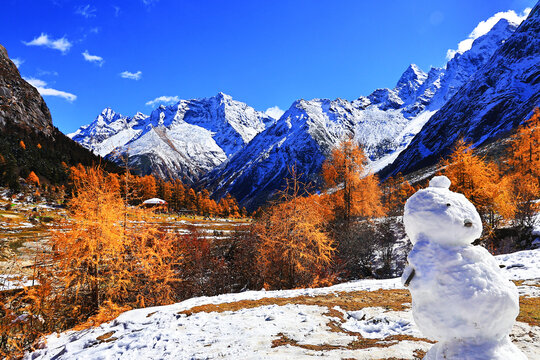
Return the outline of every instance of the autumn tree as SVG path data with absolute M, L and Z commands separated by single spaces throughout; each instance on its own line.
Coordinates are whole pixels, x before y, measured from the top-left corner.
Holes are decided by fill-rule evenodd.
M 401 173 L 399 173 L 394 177 L 390 177 L 383 182 L 382 187 L 382 201 L 388 215 L 393 216 L 398 216 L 403 214 L 404 205 L 406 201 L 415 191 L 414 187 L 405 179 Z
M 26 179 L 27 182 L 36 186 L 39 187 L 40 183 L 38 176 L 36 175 L 34 171 L 31 171 Z
M 382 197 L 377 177 L 369 173 L 365 167 L 367 160 L 361 148 L 352 139 L 348 139 L 343 141 L 334 149 L 329 157 L 323 164 L 322 175 L 328 189 L 327 200 L 332 211 L 332 220 L 329 225 L 331 233 L 337 244 L 337 253 L 336 270 L 343 276 L 360 276 L 359 270 L 360 266 L 358 254 L 363 253 L 367 256 L 374 253 L 375 247 L 371 237 L 359 235 L 369 233 L 371 226 L 365 220 L 384 215 L 384 211 L 381 199 Z
M 62 305 L 62 312 L 72 325 L 89 316 L 95 314 L 106 302 L 120 305 L 139 306 L 157 305 L 171 302 L 173 298 L 172 284 L 178 280 L 173 267 L 182 257 L 173 251 L 173 239 L 168 235 L 159 231 L 157 227 L 152 225 L 151 214 L 143 210 L 126 207 L 118 191 L 113 188 L 108 178 L 100 168 L 88 168 L 83 172 L 80 168 L 72 177 L 76 194 L 69 203 L 70 210 L 73 221 L 68 231 L 55 232 L 50 239 L 52 252 L 49 259 L 45 261 L 49 266 L 44 268 L 39 281 L 59 290 L 56 301 Z
M 381 201 L 381 194 L 376 176 L 369 173 L 365 167 L 367 160 L 362 149 L 350 138 L 341 142 L 331 153 L 330 157 L 323 163 L 322 174 L 324 180 L 327 188 L 333 188 L 336 190 L 334 194 L 334 212 L 336 216 L 343 219 L 348 222 L 355 217 L 372 217 L 384 215 L 384 212 Z
M 335 249 L 333 242 L 325 230 L 326 212 L 317 195 L 301 196 L 301 189 L 306 188 L 298 182 L 299 177 L 293 168 L 291 172 L 292 179 L 288 179 L 286 189 L 282 192 L 280 201 L 269 208 L 258 223 L 255 230 L 259 237 L 259 244 L 257 261 L 261 270 L 263 280 L 270 288 L 279 289 L 315 285 L 320 279 L 326 275 L 332 262 Z
M 157 188 L 156 179 L 155 177 L 151 175 L 147 175 L 147 176 L 140 177 L 138 178 L 139 182 L 140 193 L 138 194 L 140 199 L 143 201 L 151 198 L 155 198 L 157 195 Z
M 441 166 L 444 170 L 444 174 L 453 182 L 450 190 L 464 194 L 476 207 L 482 219 L 484 226 L 485 234 L 489 234 L 498 227 L 503 219 L 509 219 L 514 215 L 515 209 L 512 198 L 511 180 L 507 177 L 503 176 L 497 164 L 485 160 L 485 158 L 474 154 L 471 149 L 471 145 L 460 139 L 455 146 L 454 152 L 446 159 L 441 162 Z
M 509 174 L 514 188 L 514 195 L 513 199 L 516 207 L 516 212 L 514 218 L 514 225 L 519 228 L 521 237 L 528 243 L 533 239 L 531 235 L 540 206 L 537 200 L 540 196 L 540 109 L 536 108 L 531 118 L 526 121 L 520 126 L 512 137 L 511 142 L 508 161 L 510 168 Z

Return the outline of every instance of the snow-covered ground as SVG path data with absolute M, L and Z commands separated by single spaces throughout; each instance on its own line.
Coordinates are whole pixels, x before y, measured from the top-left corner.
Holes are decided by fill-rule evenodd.
M 383 293 L 392 301 L 392 296 L 404 293 L 399 279 L 354 281 L 325 288 L 278 291 L 253 291 L 209 297 L 193 298 L 173 305 L 133 310 L 122 314 L 115 320 L 95 328 L 76 332 L 72 331 L 48 336 L 43 349 L 27 355 L 27 359 L 254 359 L 306 359 L 315 356 L 330 359 L 385 359 L 389 358 L 412 359 L 421 355 L 432 346 L 419 331 L 413 321 L 409 303 L 401 309 L 377 305 L 371 297 Z M 496 257 L 509 277 L 515 280 L 526 280 L 519 287 L 521 296 L 537 297 L 540 275 L 539 250 L 529 250 Z M 512 331 L 512 339 L 531 359 L 540 357 L 540 328 L 519 321 Z M 332 299 L 342 304 L 351 295 L 362 296 L 354 310 L 349 306 L 345 309 L 332 303 Z M 360 300 L 365 304 L 373 301 L 373 306 L 362 306 Z M 219 306 L 226 306 L 225 311 L 217 311 Z M 320 303 L 308 301 L 316 298 L 321 299 Z

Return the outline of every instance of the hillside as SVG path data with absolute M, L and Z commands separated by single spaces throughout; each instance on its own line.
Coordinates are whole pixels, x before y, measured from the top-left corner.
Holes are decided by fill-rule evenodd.
M 410 172 L 435 163 L 443 156 L 449 153 L 453 145 L 460 136 L 476 147 L 506 136 L 531 115 L 534 108 L 540 105 L 540 64 L 537 57 L 540 52 L 540 4 L 536 4 L 527 18 L 519 27 L 501 46 L 486 63 L 430 120 L 415 137 L 407 149 L 401 153 L 395 162 L 383 171 L 383 175 Z
M 433 344 L 417 330 L 410 309 L 410 296 L 398 279 L 383 280 L 361 280 L 325 288 L 278 291 L 249 291 L 241 293 L 190 299 L 173 305 L 135 310 L 124 313 L 111 322 L 92 329 L 48 335 L 43 349 L 27 355 L 27 359 L 93 359 L 104 358 L 125 359 L 134 358 L 185 359 L 205 359 L 224 358 L 307 359 L 315 356 L 331 359 L 411 359 L 421 357 Z M 540 318 L 537 313 L 540 302 L 540 265 L 538 261 L 540 250 L 531 250 L 496 257 L 500 264 L 505 266 L 504 271 L 519 286 L 521 311 L 511 336 L 514 343 L 532 359 L 540 356 Z
M 56 184 L 64 182 L 67 176 L 63 167 L 62 162 L 68 165 L 102 163 L 110 170 L 116 170 L 116 167 L 103 160 L 67 137 L 54 126 L 47 105 L 36 89 L 21 77 L 16 66 L 9 58 L 6 49 L 0 44 L 0 185 L 9 185 L 16 188 L 19 175 L 26 178 L 31 170 L 44 180 Z

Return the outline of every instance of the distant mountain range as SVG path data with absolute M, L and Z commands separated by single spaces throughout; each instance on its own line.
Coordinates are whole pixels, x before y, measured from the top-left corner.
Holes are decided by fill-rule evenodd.
M 221 93 L 211 98 L 188 100 L 182 100 L 172 106 L 161 106 L 154 110 L 150 116 L 139 113 L 132 117 L 127 117 L 117 113 L 109 108 L 104 109 L 91 124 L 84 126 L 68 136 L 99 155 L 121 163 L 120 157 L 128 155 L 129 165 L 144 174 L 152 174 L 165 178 L 179 178 L 190 183 L 197 181 L 199 177 L 219 165 L 229 157 L 238 152 L 258 134 L 275 121 L 267 115 L 257 111 L 243 103 L 234 100 L 226 94 Z
M 148 116 L 139 113 L 132 117 L 126 117 L 106 108 L 91 124 L 82 127 L 69 136 L 95 153 L 115 161 L 129 153 L 129 164 L 142 172 L 168 178 L 180 178 L 207 188 L 217 197 L 230 193 L 251 210 L 264 202 L 283 186 L 288 166 L 295 165 L 306 181 L 318 182 L 321 165 L 333 147 L 346 136 L 351 136 L 363 146 L 369 158 L 371 170 L 386 175 L 401 172 L 406 173 L 432 163 L 448 152 L 459 135 L 479 145 L 514 128 L 539 104 L 540 53 L 539 44 L 539 5 L 537 5 L 521 25 L 502 19 L 485 35 L 476 39 L 468 51 L 456 54 L 443 68 L 431 68 L 427 74 L 414 64 L 408 67 L 392 89 L 378 89 L 368 96 L 362 96 L 355 100 L 329 99 L 298 100 L 278 119 L 274 119 L 222 93 L 210 98 L 193 100 L 183 100 L 172 106 L 160 106 Z

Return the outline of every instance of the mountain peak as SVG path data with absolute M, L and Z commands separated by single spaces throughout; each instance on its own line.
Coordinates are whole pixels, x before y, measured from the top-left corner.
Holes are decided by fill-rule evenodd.
M 215 98 L 221 101 L 230 101 L 232 100 L 232 96 L 229 95 L 222 92 L 218 92 L 218 94 L 213 98 Z
M 98 115 L 97 120 L 99 121 L 103 121 L 108 124 L 112 122 L 121 117 L 123 115 L 116 113 L 111 107 L 107 107 L 102 110 L 102 112 Z
M 421 70 L 418 66 L 414 64 L 410 64 L 404 72 L 398 81 L 396 85 L 395 90 L 400 98 L 405 102 L 411 100 L 416 91 L 422 84 L 427 78 L 427 74 Z
M 396 89 L 402 88 L 404 86 L 409 86 L 413 83 L 420 85 L 426 80 L 427 74 L 420 69 L 416 64 L 410 64 L 400 77 L 396 85 Z

